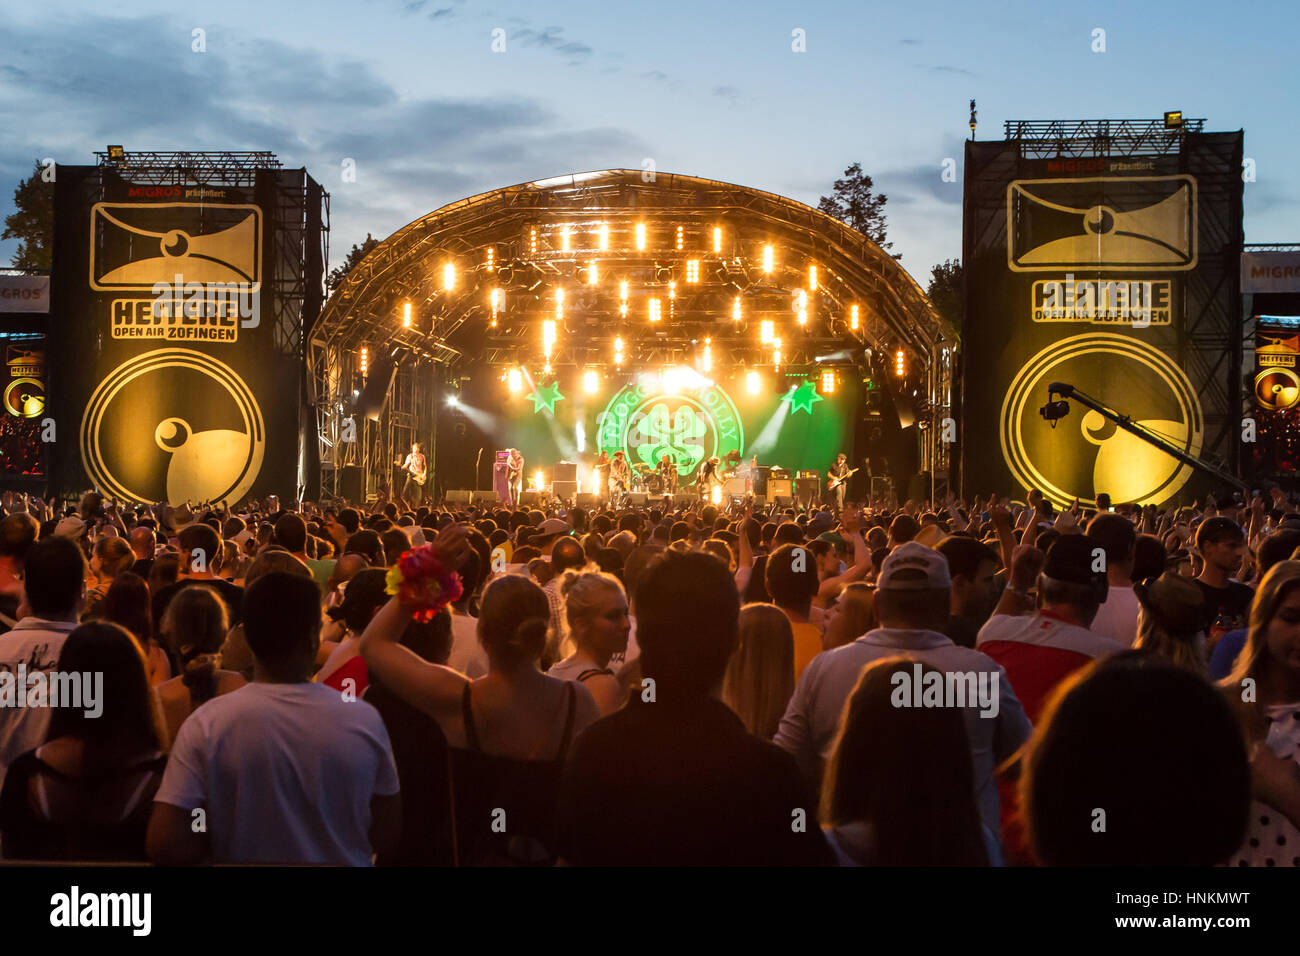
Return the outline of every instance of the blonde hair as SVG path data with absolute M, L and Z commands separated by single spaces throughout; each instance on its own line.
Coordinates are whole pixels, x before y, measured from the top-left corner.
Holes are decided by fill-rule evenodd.
M 600 604 L 601 595 L 613 591 L 626 599 L 626 594 L 622 584 L 616 576 L 605 572 L 577 570 L 570 569 L 564 573 L 558 588 L 563 599 L 564 609 L 563 619 L 564 631 L 560 649 L 561 657 L 565 658 L 574 653 L 577 647 L 573 637 L 574 624 L 588 620 L 596 611 Z
M 774 736 L 794 690 L 794 645 L 792 627 L 784 612 L 771 603 L 750 603 L 740 609 L 738 646 L 729 661 L 723 680 L 723 700 L 740 718 L 750 733 L 768 740 Z
M 1237 715 L 1249 740 L 1253 741 L 1262 739 L 1266 729 L 1264 705 L 1258 694 L 1265 668 L 1276 666 L 1267 650 L 1267 634 L 1269 626 L 1284 601 L 1300 583 L 1300 560 L 1284 560 L 1273 565 L 1259 584 L 1249 613 L 1249 627 L 1246 641 L 1231 672 L 1218 684 Z M 1257 690 L 1254 702 L 1242 701 L 1242 685 L 1247 678 L 1254 680 Z

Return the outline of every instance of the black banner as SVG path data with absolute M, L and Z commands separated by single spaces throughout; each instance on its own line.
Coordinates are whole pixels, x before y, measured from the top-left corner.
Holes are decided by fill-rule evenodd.
M 299 346 L 277 320 L 285 312 L 280 289 L 296 288 L 300 310 L 303 263 L 274 255 L 285 177 L 303 178 L 303 172 L 257 172 L 255 188 L 130 183 L 105 167 L 59 167 L 57 172 L 50 362 L 51 406 L 57 426 L 55 479 L 60 490 L 72 492 L 91 485 L 113 498 L 137 501 L 237 501 L 272 493 L 293 497 L 296 490 L 302 366 Z
M 1233 336 L 1238 286 L 1235 261 L 1241 242 L 1241 133 L 1187 135 L 1179 153 L 1146 156 L 1025 159 L 1018 142 L 967 143 L 964 223 L 965 309 L 962 453 L 964 487 L 971 493 L 1016 493 L 1035 487 L 1060 506 L 1077 498 L 1089 504 L 1103 491 L 1117 502 L 1159 503 L 1197 493 L 1206 485 L 1193 469 L 1074 402 L 1067 418 L 1051 425 L 1040 414 L 1052 382 L 1071 384 L 1189 453 L 1235 466 L 1241 430 L 1239 335 Z

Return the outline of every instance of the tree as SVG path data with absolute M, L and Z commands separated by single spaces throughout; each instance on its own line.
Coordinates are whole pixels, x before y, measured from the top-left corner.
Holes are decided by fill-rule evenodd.
M 15 211 L 5 218 L 5 229 L 0 238 L 7 239 L 18 238 L 20 242 L 11 260 L 11 265 L 16 268 L 49 270 L 50 266 L 54 216 L 54 181 L 46 181 L 42 175 L 43 169 L 38 159 L 34 164 L 34 173 L 18 185 L 14 192 Z
M 359 245 L 354 244 L 341 266 L 331 270 L 327 279 L 327 292 L 332 294 L 342 283 L 350 271 L 364 259 L 366 255 L 380 243 L 368 233 L 365 240 Z
M 820 198 L 818 209 L 859 231 L 886 251 L 891 250 L 893 243 L 886 241 L 887 225 L 883 209 L 887 202 L 887 196 L 883 193 L 873 194 L 873 179 L 863 172 L 860 163 L 854 163 L 845 170 L 845 178 L 836 180 L 833 186 L 833 196 L 824 196 Z M 894 254 L 894 259 L 901 259 L 901 254 Z
M 936 311 L 956 329 L 961 330 L 964 311 L 963 282 L 963 272 L 960 260 L 952 259 L 934 266 L 927 290 L 927 294 Z

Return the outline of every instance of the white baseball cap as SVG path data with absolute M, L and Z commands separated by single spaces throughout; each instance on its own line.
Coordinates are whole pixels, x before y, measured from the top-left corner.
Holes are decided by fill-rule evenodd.
M 946 558 L 940 553 L 913 540 L 894 549 L 884 560 L 877 581 L 877 590 L 887 590 L 951 589 L 951 577 Z

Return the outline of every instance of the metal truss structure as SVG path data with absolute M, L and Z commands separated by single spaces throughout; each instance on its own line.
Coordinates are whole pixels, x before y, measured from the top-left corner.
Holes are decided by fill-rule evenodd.
M 257 171 L 282 168 L 282 163 L 270 151 L 230 151 L 208 152 L 172 151 L 126 151 L 120 159 L 112 159 L 108 152 L 96 151 L 97 165 L 115 169 L 124 178 L 137 183 L 159 185 L 175 183 L 179 178 L 198 184 L 218 184 L 252 187 Z
M 1039 158 L 1148 155 L 1178 153 L 1185 134 L 1203 132 L 1205 119 L 1183 119 L 1179 127 L 1165 127 L 1163 120 L 1137 119 L 1133 120 L 1008 120 L 1004 122 L 1004 139 L 1019 142 L 1023 157 Z
M 347 466 L 363 467 L 370 493 L 386 484 L 399 433 L 427 435 L 432 425 L 409 395 L 398 398 L 406 365 L 428 359 L 447 377 L 482 368 L 527 367 L 538 371 L 566 366 L 617 372 L 673 365 L 700 366 L 706 344 L 715 367 L 860 370 L 901 349 L 907 357 L 909 387 L 924 388 L 922 461 L 933 470 L 944 458 L 935 431 L 948 412 L 955 331 L 935 312 L 918 283 L 887 253 L 855 230 L 819 211 L 779 195 L 712 180 L 637 170 L 603 170 L 520 184 L 454 202 L 404 227 L 373 249 L 350 273 L 328 301 L 307 343 L 321 445 L 323 494 L 336 494 L 328 479 Z M 386 412 L 377 425 L 355 422 L 357 443 L 338 442 L 361 377 L 361 349 L 371 356 L 396 354 L 399 368 L 386 408 L 398 401 L 408 412 Z M 389 415 L 415 414 L 414 424 L 387 421 Z

